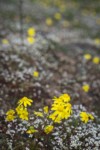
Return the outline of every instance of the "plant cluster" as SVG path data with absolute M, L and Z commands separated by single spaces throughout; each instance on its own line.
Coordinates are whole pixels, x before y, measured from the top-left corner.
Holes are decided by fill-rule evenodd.
M 71 99 L 69 94 L 63 94 L 58 97 L 53 97 L 53 102 L 50 109 L 48 106 L 46 106 L 36 111 L 29 110 L 29 106 L 31 106 L 33 102 L 34 101 L 26 97 L 24 97 L 18 101 L 17 106 L 15 109 L 11 109 L 7 111 L 5 118 L 6 126 L 6 134 L 5 140 L 10 150 L 16 149 L 20 149 L 33 150 L 33 149 L 38 150 L 42 149 L 47 150 L 47 149 L 52 150 L 79 150 L 87 150 L 85 149 L 91 150 L 91 149 L 95 150 L 99 150 L 100 146 L 100 126 L 97 122 L 98 118 L 97 117 L 94 113 L 91 114 L 87 112 L 85 108 L 81 105 L 76 105 L 72 106 L 70 102 L 70 98 Z M 4 135 L 3 131 L 1 134 Z M 2 145 L 3 147 L 3 142 Z

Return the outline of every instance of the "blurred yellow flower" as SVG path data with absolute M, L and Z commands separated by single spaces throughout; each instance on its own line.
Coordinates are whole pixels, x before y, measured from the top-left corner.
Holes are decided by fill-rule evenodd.
M 85 54 L 84 57 L 86 60 L 90 60 L 92 58 L 91 54 Z
M 20 110 L 19 118 L 21 118 L 23 120 L 28 120 L 28 116 L 29 114 L 26 108 L 24 109 L 21 111 Z
M 85 112 L 81 112 L 80 114 L 81 120 L 85 123 L 86 123 L 90 120 L 94 120 L 94 116 L 91 114 Z
M 14 115 L 15 113 L 16 112 L 12 109 L 11 109 L 5 113 L 7 114 L 5 115 Z
M 55 12 L 54 17 L 56 20 L 61 20 L 62 17 L 60 13 L 56 13 Z
M 52 26 L 53 24 L 53 20 L 51 18 L 47 18 L 46 21 L 45 21 L 48 26 Z
M 39 77 L 39 72 L 38 71 L 34 71 L 33 74 L 34 77 Z
M 2 39 L 2 43 L 5 44 L 9 44 L 9 41 L 6 39 Z
M 34 101 L 26 97 L 24 97 L 18 101 L 18 105 L 22 105 L 26 107 L 27 107 L 27 105 L 31 106 L 33 104 L 30 104 Z
M 70 100 L 71 99 L 69 94 L 61 94 L 58 98 L 56 97 L 53 98 L 54 102 L 54 103 L 65 102 L 69 102 Z
M 13 121 L 15 118 L 14 113 L 15 115 L 15 111 L 13 109 L 9 109 L 11 110 L 7 111 L 6 116 L 6 120 L 9 121 Z
M 83 92 L 88 92 L 90 88 L 91 87 L 87 84 L 84 84 L 82 87 L 82 89 L 85 91 Z
M 48 134 L 51 132 L 52 132 L 52 131 L 54 128 L 55 127 L 51 125 L 47 125 L 44 129 L 44 131 L 47 135 Z
M 25 109 L 23 105 L 19 105 L 16 107 L 16 111 L 19 116 L 23 110 L 24 109 Z
M 100 58 L 98 57 L 94 57 L 92 61 L 93 61 L 94 64 L 99 64 L 100 60 Z
M 38 112 L 34 111 L 34 114 L 39 117 L 43 117 L 43 113 L 42 112 Z
M 38 132 L 38 130 L 35 130 L 33 126 L 30 126 L 28 130 L 27 129 L 26 133 L 31 134 Z
M 89 118 L 92 120 L 94 120 L 94 116 L 92 114 L 88 114 Z
M 7 115 L 6 117 L 6 121 L 13 121 L 15 118 L 15 116 L 13 115 Z
M 46 114 L 48 113 L 48 106 L 45 106 L 43 109 Z
M 81 112 L 80 114 L 81 120 L 85 123 L 87 123 L 89 119 L 89 117 L 87 113 L 85 112 Z
M 35 42 L 35 38 L 33 37 L 27 37 L 27 41 L 31 44 L 34 44 Z
M 70 100 L 71 99 L 69 94 L 60 94 L 62 95 L 58 98 L 61 99 L 62 99 L 63 102 L 69 102 Z
M 100 38 L 96 38 L 94 41 L 96 45 L 100 45 Z
M 27 30 L 28 36 L 35 36 L 36 32 L 36 30 L 32 27 Z

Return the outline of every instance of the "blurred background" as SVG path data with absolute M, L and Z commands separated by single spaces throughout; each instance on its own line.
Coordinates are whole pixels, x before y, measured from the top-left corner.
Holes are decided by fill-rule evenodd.
M 100 55 L 100 0 L 0 0 L 0 94 L 1 96 L 0 101 L 0 105 L 2 108 L 1 113 L 5 111 L 14 106 L 21 97 L 26 96 L 33 99 L 36 99 L 36 102 L 34 106 L 38 108 L 41 104 L 47 105 L 51 105 L 51 99 L 53 96 L 57 96 L 62 93 L 69 93 L 72 98 L 72 103 L 76 104 L 80 103 L 84 105 L 90 110 L 95 110 L 100 113 L 99 109 L 100 101 L 100 65 L 99 61 Z M 89 84 L 90 88 L 89 92 L 85 93 L 82 89 L 82 85 Z M 85 61 L 84 56 L 86 54 L 90 55 Z M 34 76 L 33 72 L 37 73 L 36 70 L 39 74 Z M 96 61 L 92 60 L 96 56 Z

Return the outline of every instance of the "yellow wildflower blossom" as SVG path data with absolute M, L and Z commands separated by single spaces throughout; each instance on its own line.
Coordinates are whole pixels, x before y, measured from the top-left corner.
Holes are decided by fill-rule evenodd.
M 70 95 L 68 94 L 63 94 L 58 98 L 62 99 L 63 102 L 69 102 L 70 100 Z
M 9 41 L 6 39 L 2 39 L 2 43 L 6 45 L 7 44 L 9 44 Z
M 31 44 L 34 44 L 35 42 L 35 38 L 33 37 L 27 37 L 27 41 Z
M 34 114 L 39 117 L 43 117 L 43 113 L 42 112 L 38 112 L 34 111 Z
M 51 18 L 47 18 L 46 21 L 45 21 L 48 26 L 52 26 L 53 24 L 53 20 Z
M 48 113 L 48 106 L 45 106 L 43 109 L 46 114 Z
M 57 98 L 58 97 L 54 97 L 54 99 L 53 97 L 54 103 L 65 102 L 69 102 L 70 100 L 70 95 L 68 94 L 62 94 L 61 96 Z
M 85 123 L 87 123 L 89 119 L 89 117 L 87 113 L 85 112 L 81 112 L 80 114 L 81 120 Z
M 86 60 L 89 60 L 93 57 L 89 54 L 85 54 L 84 57 Z
M 39 77 L 39 72 L 38 71 L 34 71 L 33 74 L 34 77 Z
M 51 110 L 55 111 L 51 114 L 50 114 L 49 118 L 51 118 L 54 122 L 58 122 L 59 123 L 62 119 L 66 119 L 70 117 L 72 111 L 72 107 L 70 103 L 54 103 L 52 106 Z
M 36 30 L 32 27 L 28 29 L 27 32 L 29 36 L 35 36 L 36 32 Z
M 24 110 L 20 111 L 19 118 L 21 118 L 23 120 L 28 120 L 28 116 L 29 114 L 27 110 L 28 109 L 22 109 Z
M 93 115 L 85 112 L 81 112 L 80 114 L 81 120 L 85 123 L 86 123 L 90 120 L 94 120 L 94 119 Z
M 23 105 L 19 105 L 16 107 L 16 111 L 18 115 L 21 114 L 22 110 L 25 109 Z
M 94 120 L 94 116 L 92 114 L 88 114 L 89 118 L 92 120 Z
M 19 106 L 20 105 L 24 105 L 23 106 L 27 107 L 27 105 L 31 106 L 33 104 L 30 104 L 34 101 L 26 97 L 24 97 L 18 101 Z
M 6 119 L 8 121 L 13 121 L 15 118 L 14 113 L 15 115 L 15 111 L 13 109 L 9 109 L 11 110 L 7 111 L 6 116 L 7 114 Z
M 82 86 L 82 89 L 85 91 L 83 92 L 88 92 L 90 88 L 91 87 L 87 84 L 86 84 Z
M 94 64 L 99 64 L 100 60 L 100 58 L 98 57 L 94 57 L 92 61 L 93 61 Z
M 28 130 L 27 129 L 26 133 L 31 134 L 38 132 L 38 130 L 35 130 L 33 126 L 30 126 Z
M 54 17 L 56 20 L 60 20 L 62 16 L 61 15 L 60 13 L 55 13 Z
M 15 118 L 15 116 L 13 115 L 7 115 L 6 118 L 7 121 L 13 121 Z
M 47 125 L 44 129 L 44 131 L 47 135 L 48 134 L 51 132 L 52 132 L 52 131 L 54 128 L 55 127 L 51 125 Z
M 12 109 L 11 109 L 5 113 L 7 114 L 5 115 L 14 115 L 15 113 L 16 112 Z

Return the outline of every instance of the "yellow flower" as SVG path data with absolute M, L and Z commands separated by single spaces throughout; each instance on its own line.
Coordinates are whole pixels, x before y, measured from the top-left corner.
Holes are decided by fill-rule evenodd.
M 46 114 L 48 113 L 48 106 L 45 106 L 43 109 Z
M 51 18 L 47 18 L 46 21 L 45 21 L 48 26 L 52 26 L 53 24 L 53 20 Z
M 62 94 L 59 98 L 60 100 L 61 98 L 63 102 L 69 102 L 70 100 L 70 95 L 68 94 Z
M 68 94 L 62 94 L 61 96 L 57 98 L 58 97 L 54 97 L 54 99 L 53 97 L 54 103 L 65 102 L 69 102 L 70 100 L 70 95 Z
M 98 57 L 94 57 L 92 61 L 93 61 L 94 64 L 99 64 L 100 60 L 100 58 Z
M 100 39 L 98 38 L 97 37 L 94 41 L 96 45 L 100 45 Z
M 61 15 L 60 13 L 55 13 L 54 17 L 56 20 L 60 20 L 62 16 Z
M 86 123 L 90 120 L 94 120 L 94 119 L 93 115 L 90 114 L 85 112 L 81 112 L 80 114 L 81 120 L 85 123 Z
M 83 92 L 88 92 L 90 88 L 91 87 L 87 84 L 86 84 L 82 86 L 82 89 L 85 91 Z
M 19 105 L 16 107 L 16 111 L 19 116 L 23 110 L 24 109 L 25 109 L 23 105 Z
M 87 123 L 89 119 L 89 117 L 87 113 L 85 112 L 81 112 L 80 114 L 81 120 L 85 123 Z
M 32 134 L 34 133 L 39 131 L 35 130 L 33 126 L 30 126 L 28 130 L 27 129 L 26 133 L 31 134 Z
M 38 112 L 34 111 L 34 114 L 39 117 L 43 117 L 43 113 L 42 112 Z
M 70 103 L 63 103 L 59 102 L 61 103 L 55 103 L 51 106 L 53 107 L 50 109 L 55 111 L 51 114 L 50 114 L 49 118 L 50 118 L 55 122 L 61 123 L 59 122 L 63 119 L 66 119 L 70 117 L 72 111 L 72 107 Z
M 6 116 L 7 114 L 6 119 L 8 121 L 13 121 L 15 118 L 14 113 L 15 115 L 15 111 L 13 109 L 9 109 L 11 110 L 7 111 Z
M 7 121 L 13 121 L 15 118 L 15 116 L 13 115 L 7 115 L 6 118 Z
M 88 114 L 89 118 L 89 119 L 94 120 L 94 116 L 92 114 Z
M 27 37 L 27 41 L 31 44 L 34 44 L 35 42 L 35 38 L 33 37 Z
M 36 32 L 34 28 L 32 27 L 28 29 L 27 32 L 29 36 L 35 36 Z
M 86 60 L 89 60 L 93 57 L 89 54 L 85 54 L 84 57 Z
M 51 125 L 47 125 L 44 129 L 44 131 L 47 135 L 48 134 L 51 132 L 52 132 L 52 131 L 54 128 L 55 127 Z
M 9 44 L 9 41 L 6 39 L 2 39 L 2 43 L 5 44 Z
M 33 74 L 34 77 L 39 77 L 39 72 L 38 71 L 34 71 Z
M 21 118 L 23 120 L 28 120 L 28 114 L 29 116 L 27 109 L 26 108 L 22 110 L 21 110 L 19 114 L 19 118 Z
M 27 107 L 27 105 L 31 106 L 33 104 L 30 104 L 34 101 L 26 97 L 24 97 L 18 101 L 19 106 L 20 105 L 24 105 L 23 106 Z
M 12 109 L 9 109 L 11 110 L 7 111 L 6 115 L 14 115 L 15 113 L 16 112 Z
M 66 94 L 64 94 L 60 95 L 57 99 L 57 97 L 54 97 L 53 101 L 54 99 L 54 103 L 52 105 L 51 110 L 55 111 L 51 114 L 50 114 L 49 118 L 50 118 L 55 122 L 56 122 L 60 123 L 62 119 L 66 119 L 69 118 L 72 112 L 72 107 L 70 103 L 68 103 L 70 100 L 70 95 Z

